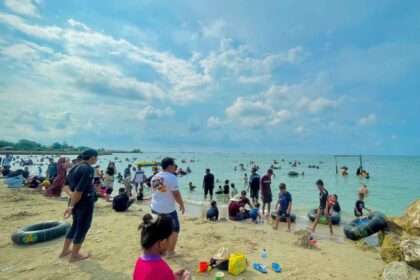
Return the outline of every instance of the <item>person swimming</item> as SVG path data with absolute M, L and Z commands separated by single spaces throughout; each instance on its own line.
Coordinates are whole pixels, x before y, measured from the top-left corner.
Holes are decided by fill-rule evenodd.
M 192 182 L 189 182 L 189 190 L 192 191 L 197 187 L 193 185 Z
M 364 193 L 362 194 L 367 195 L 368 191 L 368 189 L 366 185 L 364 183 L 359 189 L 359 193 Z

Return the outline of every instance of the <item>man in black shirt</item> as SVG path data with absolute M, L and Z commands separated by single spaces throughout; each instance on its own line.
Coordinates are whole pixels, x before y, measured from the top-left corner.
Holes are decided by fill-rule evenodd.
M 98 157 L 97 151 L 93 149 L 89 149 L 82 152 L 83 162 L 75 166 L 70 170 L 66 180 L 66 185 L 69 185 L 72 192 L 69 205 L 64 214 L 64 218 L 68 218 L 73 215 L 73 222 L 71 228 L 67 234 L 62 251 L 59 257 L 70 255 L 69 262 L 73 262 L 89 258 L 92 254 L 81 254 L 80 249 L 91 224 L 92 220 L 95 196 L 95 189 L 93 185 L 94 170 L 91 165 L 96 164 Z M 71 243 L 73 243 L 73 248 L 70 250 Z
M 330 208 L 328 197 L 329 199 L 329 196 L 328 191 L 324 188 L 324 184 L 322 180 L 318 179 L 320 180 L 317 180 L 316 185 L 320 192 L 319 193 L 320 204 L 315 218 L 314 223 L 311 229 L 314 233 L 318 222 L 321 215 L 325 215 L 326 219 L 327 219 L 330 231 L 330 235 L 333 235 L 332 224 L 331 219 L 329 213 L 329 206 Z
M 214 200 L 213 199 L 214 180 L 214 175 L 210 173 L 210 169 L 208 167 L 206 170 L 206 174 L 203 179 L 204 198 L 206 201 L 207 197 L 207 194 L 210 193 L 210 201 Z
M 124 188 L 120 188 L 119 191 L 119 195 L 113 198 L 113 209 L 118 212 L 123 212 L 127 210 L 134 202 L 136 200 L 132 199 L 130 200 Z

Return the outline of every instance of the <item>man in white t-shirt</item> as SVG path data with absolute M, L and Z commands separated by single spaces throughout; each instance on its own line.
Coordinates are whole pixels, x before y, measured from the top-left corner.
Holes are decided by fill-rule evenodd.
M 145 176 L 144 172 L 141 168 L 141 165 L 138 165 L 134 176 L 134 180 L 136 193 L 138 193 L 138 189 L 140 185 L 140 192 L 143 193 L 144 184 Z
M 175 249 L 180 229 L 180 225 L 176 208 L 176 203 L 179 204 L 181 213 L 184 214 L 185 210 L 184 205 L 178 185 L 177 178 L 173 173 L 176 169 L 176 165 L 174 159 L 168 157 L 163 159 L 161 163 L 162 171 L 153 176 L 151 180 L 151 186 L 153 193 L 151 203 L 151 209 L 154 214 L 165 214 L 170 216 L 174 222 L 174 232 L 170 238 L 170 245 L 167 258 L 171 258 L 181 255 L 175 251 Z

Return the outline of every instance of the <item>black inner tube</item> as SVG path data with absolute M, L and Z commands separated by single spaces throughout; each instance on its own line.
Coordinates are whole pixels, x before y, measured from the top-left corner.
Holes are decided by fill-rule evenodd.
M 380 212 L 376 211 L 369 214 L 367 218 L 362 220 L 358 219 L 353 220 L 351 223 L 344 226 L 343 230 L 346 237 L 352 240 L 358 240 L 364 238 L 384 229 L 386 227 L 385 216 Z

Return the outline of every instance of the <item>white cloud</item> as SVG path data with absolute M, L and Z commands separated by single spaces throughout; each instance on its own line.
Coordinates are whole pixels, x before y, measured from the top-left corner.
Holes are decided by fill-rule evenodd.
M 274 113 L 270 118 L 269 120 L 269 124 L 274 126 L 275 125 L 279 124 L 291 119 L 292 115 L 290 111 L 285 109 L 283 109 L 279 111 Z
M 90 31 L 90 28 L 84 24 L 75 20 L 72 18 L 71 18 L 67 21 L 69 25 L 75 28 L 80 28 L 82 30 L 86 31 Z
M 288 50 L 287 58 L 289 63 L 293 64 L 296 63 L 300 63 L 306 60 L 310 55 L 309 53 L 305 51 L 303 47 L 299 46 L 299 47 L 292 48 Z
M 336 101 L 321 97 L 309 102 L 307 106 L 308 106 L 308 108 L 309 112 L 314 113 L 318 113 L 323 111 L 329 108 L 334 108 L 338 105 L 337 101 Z
M 209 118 L 207 122 L 207 126 L 210 128 L 220 128 L 224 127 L 227 123 L 227 121 L 222 121 L 220 118 L 212 116 L 212 117 Z
M 49 54 L 53 54 L 54 52 L 51 48 L 42 46 L 39 45 L 31 42 L 23 41 L 24 42 L 14 44 L 9 46 L 0 46 L 0 52 L 4 55 L 10 58 L 21 60 L 39 58 L 40 54 L 44 53 Z
M 102 33 L 90 31 L 89 27 L 72 19 L 69 20 L 70 29 L 66 29 L 54 26 L 41 26 L 29 24 L 21 18 L 13 15 L 0 13 L 0 21 L 31 36 L 33 36 L 43 39 L 53 40 L 62 45 L 69 55 L 77 57 L 81 56 L 85 59 L 89 57 L 95 58 L 95 62 L 100 58 L 107 60 L 113 56 L 118 56 L 130 61 L 131 63 L 146 64 L 155 69 L 155 71 L 163 76 L 162 83 L 169 82 L 165 86 L 169 94 L 166 96 L 174 102 L 187 103 L 193 100 L 200 99 L 205 89 L 199 90 L 195 88 L 208 85 L 212 79 L 207 75 L 199 73 L 190 61 L 178 58 L 170 53 L 164 52 L 160 52 L 145 46 L 139 47 L 134 45 L 123 39 L 116 40 L 112 37 Z
M 33 2 L 34 2 L 38 4 L 40 3 L 38 1 L 26 0 L 5 0 L 4 3 L 8 8 L 17 13 L 26 16 L 36 17 L 38 18 L 40 17 L 37 8 L 34 4 Z
M 297 127 L 296 126 L 295 131 L 297 133 L 303 133 L 305 130 L 304 126 L 301 125 Z
M 377 116 L 373 113 L 365 117 L 363 117 L 358 120 L 358 124 L 361 126 L 364 126 L 376 124 L 377 120 Z
M 271 106 L 260 101 L 253 102 L 251 101 L 245 100 L 241 97 L 238 97 L 233 104 L 225 109 L 225 112 L 228 118 L 231 123 L 237 123 L 241 125 L 250 127 L 270 125 L 272 126 L 277 125 L 285 121 L 290 119 L 292 115 L 290 111 L 283 109 L 278 111 L 274 110 Z
M 64 31 L 60 28 L 55 26 L 44 26 L 46 27 L 41 26 L 28 24 L 25 20 L 20 17 L 14 15 L 2 13 L 0 11 L 0 22 L 2 22 L 29 35 L 44 39 L 52 40 L 56 39 L 60 39 L 61 33 Z
M 203 35 L 204 38 L 217 38 L 224 37 L 223 30 L 227 25 L 227 23 L 223 20 L 219 19 L 211 23 L 206 24 L 200 23 L 201 25 L 201 31 Z
M 137 114 L 137 118 L 141 120 L 155 120 L 173 116 L 174 115 L 174 111 L 169 107 L 163 108 L 164 109 L 155 108 L 149 105 L 148 105 Z

